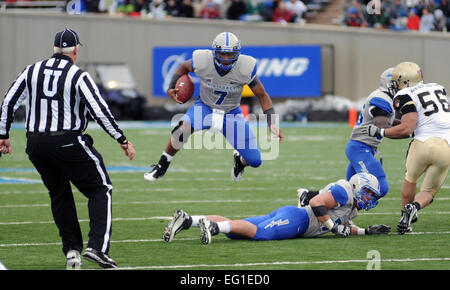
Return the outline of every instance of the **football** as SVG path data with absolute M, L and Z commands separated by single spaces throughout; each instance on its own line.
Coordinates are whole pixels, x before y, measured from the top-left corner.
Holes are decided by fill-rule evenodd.
M 194 84 L 191 78 L 188 74 L 184 74 L 177 80 L 175 88 L 178 88 L 177 96 L 178 100 L 179 100 L 184 103 L 188 101 L 193 95 L 194 91 Z

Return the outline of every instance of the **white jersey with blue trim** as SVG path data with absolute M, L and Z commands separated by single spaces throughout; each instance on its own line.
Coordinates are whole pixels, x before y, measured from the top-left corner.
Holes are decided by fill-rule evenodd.
M 199 50 L 193 51 L 192 62 L 192 66 L 195 73 L 201 80 L 200 89 L 200 97 L 203 102 L 212 108 L 220 109 L 227 112 L 239 106 L 240 105 L 242 92 L 244 85 L 248 84 L 253 81 L 256 75 L 256 59 L 250 56 L 241 54 L 234 65 L 227 74 L 221 77 L 214 63 L 214 57 L 211 50 Z
M 374 117 L 371 112 L 374 107 L 377 107 L 387 112 L 389 120 L 389 123 L 391 126 L 395 118 L 395 113 L 393 105 L 393 101 L 389 94 L 383 91 L 378 88 L 369 95 L 366 100 L 363 106 L 356 125 L 353 129 L 350 139 L 353 140 L 359 141 L 370 146 L 376 150 L 382 140 L 382 137 L 372 137 L 365 134 L 361 132 L 361 128 L 366 125 L 373 124 Z
M 328 210 L 328 214 L 333 222 L 339 224 L 344 224 L 350 221 L 357 216 L 357 209 L 353 207 L 354 201 L 354 196 L 351 185 L 348 181 L 341 179 L 337 181 L 329 184 L 320 191 L 319 194 L 327 192 L 331 192 L 338 204 L 336 207 Z M 329 232 L 330 230 L 323 225 L 316 217 L 310 205 L 305 207 L 309 217 L 309 226 L 306 232 L 301 236 L 305 238 L 315 237 Z

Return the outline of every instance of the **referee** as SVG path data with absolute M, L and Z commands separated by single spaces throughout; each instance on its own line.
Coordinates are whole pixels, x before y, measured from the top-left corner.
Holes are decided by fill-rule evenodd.
M 70 183 L 77 187 L 80 192 L 87 197 L 90 222 L 89 240 L 83 257 L 105 268 L 116 268 L 117 264 L 109 256 L 112 216 L 112 202 L 111 198 L 113 186 L 107 172 L 101 155 L 93 146 L 93 139 L 89 135 L 81 133 L 88 127 L 88 112 L 104 130 L 119 143 L 128 158 L 132 160 L 135 154 L 134 145 L 129 142 L 116 122 L 89 73 L 85 72 L 75 65 L 81 43 L 76 32 L 70 29 L 66 29 L 57 33 L 54 41 L 52 57 L 28 66 L 17 77 L 6 94 L 0 112 L 0 153 L 11 154 L 9 133 L 15 112 L 24 101 L 26 106 L 26 120 L 27 140 L 26 153 L 41 176 L 43 182 L 49 191 L 52 213 L 62 239 L 67 268 L 79 268 L 81 264 L 80 254 L 83 248 L 82 236 Z

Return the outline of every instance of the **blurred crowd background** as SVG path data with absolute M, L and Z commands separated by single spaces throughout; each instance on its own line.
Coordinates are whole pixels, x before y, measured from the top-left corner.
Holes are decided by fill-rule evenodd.
M 223 19 L 241 21 L 264 22 L 276 22 L 281 24 L 294 23 L 302 24 L 309 23 L 329 24 L 346 26 L 393 30 L 436 31 L 447 32 L 450 27 L 450 7 L 449 0 L 75 0 L 53 1 L 28 1 L 7 0 L 0 1 L 2 10 L 16 8 L 39 8 L 39 2 L 44 7 L 57 6 L 63 13 L 106 13 L 116 16 L 151 18 L 158 19 L 172 17 L 177 17 L 211 19 Z

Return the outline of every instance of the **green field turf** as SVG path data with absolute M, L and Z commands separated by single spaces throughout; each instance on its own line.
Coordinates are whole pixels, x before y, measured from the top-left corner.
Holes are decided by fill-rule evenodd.
M 395 231 L 400 215 L 400 190 L 403 179 L 405 154 L 409 140 L 384 140 L 380 148 L 391 189 L 376 209 L 359 214 L 354 223 L 362 227 L 382 223 L 390 225 L 395 232 L 387 236 L 353 236 L 343 239 L 328 233 L 318 238 L 260 242 L 228 240 L 225 235 L 214 236 L 211 244 L 206 246 L 200 243 L 200 230 L 195 228 L 179 233 L 172 243 L 164 243 L 161 238 L 163 229 L 175 209 L 181 208 L 191 214 L 217 214 L 232 218 L 264 215 L 284 205 L 296 205 L 296 189 L 300 187 L 319 189 L 328 183 L 345 177 L 347 161 L 344 151 L 351 130 L 345 123 L 329 124 L 314 123 L 304 126 L 282 128 L 285 137 L 276 160 L 264 162 L 259 169 L 246 168 L 242 181 L 238 183 L 231 181 L 232 150 L 181 150 L 163 179 L 153 184 L 144 181 L 143 174 L 152 164 L 157 162 L 169 138 L 170 128 L 125 128 L 126 136 L 136 145 L 137 155 L 133 161 L 128 161 L 117 143 L 101 130 L 91 129 L 87 131 L 96 140 L 94 145 L 102 154 L 114 185 L 112 238 L 110 254 L 122 269 L 232 270 L 325 269 L 366 269 L 375 256 L 370 256 L 371 250 L 379 253 L 381 269 L 450 269 L 450 180 L 448 179 L 432 204 L 419 213 L 419 222 L 413 225 L 414 234 L 398 235 Z M 57 229 L 53 221 L 48 194 L 25 154 L 25 133 L 23 129 L 12 130 L 13 155 L 0 158 L 0 178 L 18 179 L 32 183 L 0 184 L 0 260 L 10 269 L 34 270 L 38 269 L 65 270 L 65 259 Z M 89 227 L 86 198 L 74 188 L 74 192 L 84 239 L 86 243 Z M 83 269 L 100 269 L 97 265 L 83 260 Z

